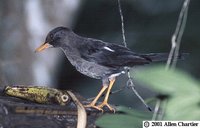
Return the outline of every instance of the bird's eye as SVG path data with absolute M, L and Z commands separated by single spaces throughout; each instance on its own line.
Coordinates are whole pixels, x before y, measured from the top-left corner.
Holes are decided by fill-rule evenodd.
M 53 38 L 53 34 L 50 34 L 50 38 Z

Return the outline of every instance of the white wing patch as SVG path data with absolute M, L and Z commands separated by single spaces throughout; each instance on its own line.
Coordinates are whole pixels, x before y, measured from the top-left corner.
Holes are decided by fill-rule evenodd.
M 109 50 L 107 51 L 115 52 L 115 50 L 113 50 L 110 48 L 105 46 L 104 49 Z

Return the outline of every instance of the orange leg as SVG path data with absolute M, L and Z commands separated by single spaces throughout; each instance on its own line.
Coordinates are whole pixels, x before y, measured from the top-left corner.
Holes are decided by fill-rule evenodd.
M 108 100 L 110 92 L 115 81 L 115 79 L 113 79 L 109 82 L 111 83 L 109 84 L 107 92 L 103 102 L 99 105 L 97 107 L 102 109 L 105 105 L 106 106 L 112 111 L 115 111 L 115 109 L 111 107 L 108 103 Z
M 93 101 L 89 104 L 84 107 L 90 107 L 103 111 L 102 108 L 101 108 L 97 106 L 95 106 L 95 105 L 97 101 L 103 93 L 108 87 L 109 86 L 103 86 L 99 93 L 98 94 Z

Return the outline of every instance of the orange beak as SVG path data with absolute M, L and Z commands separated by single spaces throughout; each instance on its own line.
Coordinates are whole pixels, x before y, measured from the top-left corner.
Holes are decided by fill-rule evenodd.
M 51 45 L 48 43 L 44 43 L 36 49 L 35 52 L 40 52 L 52 46 L 53 45 Z

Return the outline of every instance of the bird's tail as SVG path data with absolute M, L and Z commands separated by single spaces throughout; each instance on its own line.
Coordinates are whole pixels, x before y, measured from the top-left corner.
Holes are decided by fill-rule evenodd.
M 152 53 L 148 54 L 144 54 L 141 56 L 151 61 L 155 62 L 162 61 L 166 61 L 168 59 L 169 53 Z M 184 60 L 185 57 L 189 55 L 188 53 L 180 53 L 178 57 L 179 60 Z

